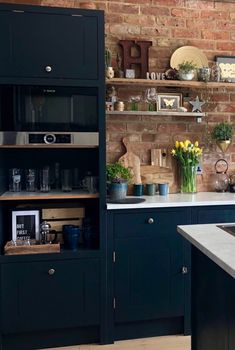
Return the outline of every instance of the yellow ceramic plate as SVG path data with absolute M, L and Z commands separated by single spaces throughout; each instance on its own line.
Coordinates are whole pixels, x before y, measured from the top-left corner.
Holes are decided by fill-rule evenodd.
M 208 60 L 206 56 L 201 50 L 196 47 L 192 46 L 184 46 L 179 48 L 173 53 L 171 57 L 170 64 L 171 68 L 173 68 L 178 69 L 178 65 L 184 61 L 191 61 L 199 68 L 204 67 L 208 67 Z

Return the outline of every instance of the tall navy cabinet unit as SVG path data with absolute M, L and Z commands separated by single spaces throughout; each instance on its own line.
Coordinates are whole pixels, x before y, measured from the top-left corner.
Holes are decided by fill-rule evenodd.
M 17 131 L 17 122 L 14 129 L 2 129 L 9 117 L 13 115 L 18 102 L 11 98 L 7 91 L 26 91 L 28 86 L 32 88 L 44 86 L 49 91 L 66 88 L 77 89 L 82 97 L 84 92 L 97 102 L 91 113 L 89 123 L 83 116 L 83 127 L 87 133 L 94 131 L 98 141 L 96 144 L 60 146 L 53 144 L 45 145 L 0 145 L 0 291 L 1 322 L 0 327 L 0 348 L 4 350 L 26 349 L 35 349 L 91 342 L 106 342 L 104 327 L 106 323 L 106 301 L 105 277 L 106 265 L 105 260 L 106 224 L 105 197 L 106 189 L 105 168 L 104 67 L 104 17 L 102 11 L 0 4 L 0 39 L 1 43 L 0 62 L 0 131 Z M 11 212 L 15 209 L 67 207 L 85 207 L 85 217 L 91 218 L 93 223 L 92 229 L 96 239 L 96 245 L 75 251 L 64 250 L 56 254 L 45 254 L 4 256 L 4 244 L 11 239 Z M 90 170 L 99 180 L 99 192 L 94 194 L 84 193 L 49 193 L 43 196 L 36 192 L 30 196 L 21 192 L 13 196 L 8 192 L 8 168 L 40 168 L 46 165 L 52 166 L 59 162 L 62 168 L 76 168 L 83 174 Z M 3 106 L 7 98 L 9 111 Z M 95 130 L 90 130 L 90 125 L 95 125 Z M 90 109 L 88 103 L 83 109 Z M 60 124 L 60 119 L 54 122 Z
M 113 333 L 115 339 L 121 339 L 169 334 L 188 333 L 190 328 L 189 319 L 189 258 L 188 246 L 176 231 L 176 226 L 180 223 L 186 224 L 190 222 L 190 208 L 157 208 L 151 209 L 117 210 L 109 211 L 109 227 L 112 234 L 110 238 L 113 249 L 113 285 L 114 307 L 114 326 Z

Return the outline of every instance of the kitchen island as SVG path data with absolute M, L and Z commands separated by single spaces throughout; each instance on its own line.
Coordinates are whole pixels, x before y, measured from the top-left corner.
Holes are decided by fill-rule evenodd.
M 235 237 L 220 227 L 220 225 L 212 224 L 205 224 L 203 225 L 190 225 L 178 226 L 178 231 L 185 239 L 191 243 L 192 249 L 192 299 L 191 303 L 192 319 L 192 350 L 235 350 Z M 230 224 L 226 224 L 229 230 Z

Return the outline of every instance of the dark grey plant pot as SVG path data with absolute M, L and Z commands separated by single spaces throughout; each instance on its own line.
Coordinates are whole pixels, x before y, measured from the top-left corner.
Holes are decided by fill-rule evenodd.
M 125 198 L 127 193 L 128 183 L 126 182 L 122 183 L 111 183 L 109 186 L 110 201 L 111 200 L 118 200 L 123 199 Z

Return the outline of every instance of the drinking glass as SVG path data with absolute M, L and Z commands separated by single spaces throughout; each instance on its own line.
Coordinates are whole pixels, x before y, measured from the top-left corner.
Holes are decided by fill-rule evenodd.
M 37 170 L 29 168 L 31 169 L 26 169 L 25 171 L 26 187 L 26 191 L 30 192 L 34 192 L 36 189 L 36 185 L 35 187 L 36 181 L 36 171 Z
M 44 166 L 40 171 L 40 191 L 43 192 L 49 192 L 50 190 L 50 170 L 49 166 Z
M 21 173 L 21 169 L 17 168 L 12 168 L 10 169 L 9 170 L 9 191 L 16 192 L 20 192 L 21 190 L 21 182 L 22 178 Z
M 65 192 L 71 192 L 72 190 L 72 174 L 70 169 L 62 169 L 61 173 L 61 177 L 62 191 Z
M 156 110 L 156 106 L 157 96 L 156 89 L 154 88 L 148 88 L 150 89 L 146 89 L 145 94 L 145 101 L 147 102 L 148 106 L 148 111 L 154 111 Z

